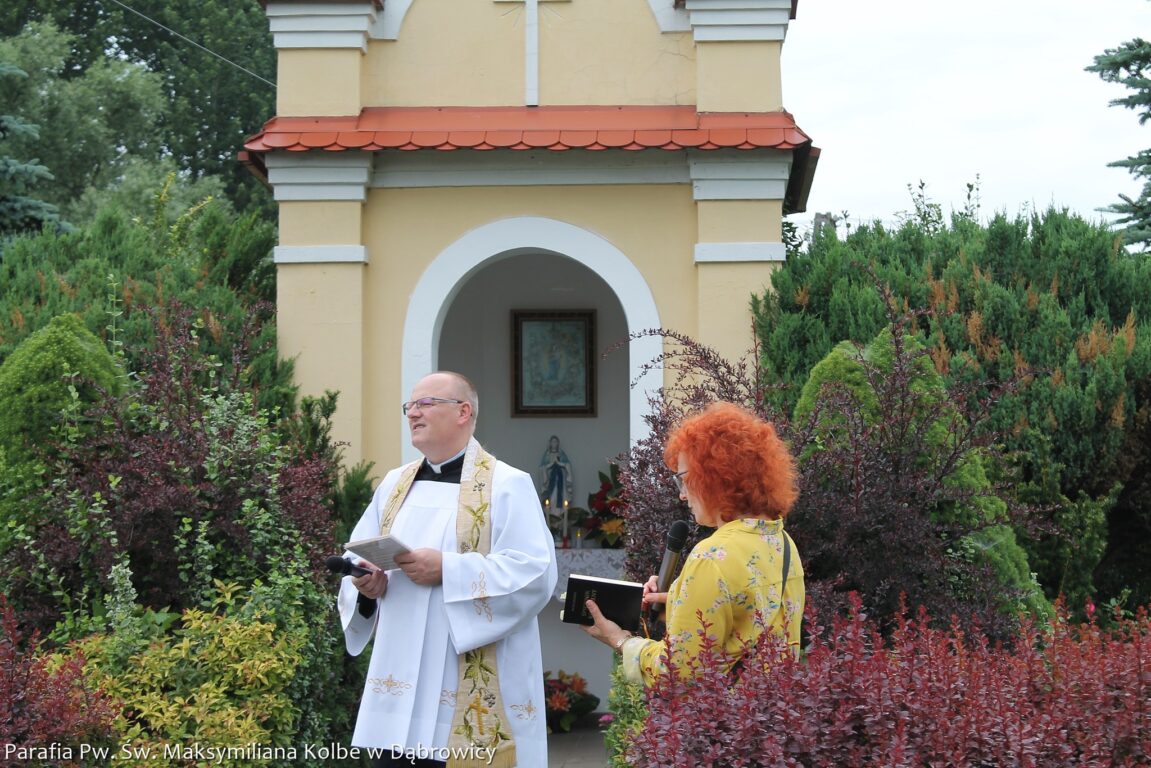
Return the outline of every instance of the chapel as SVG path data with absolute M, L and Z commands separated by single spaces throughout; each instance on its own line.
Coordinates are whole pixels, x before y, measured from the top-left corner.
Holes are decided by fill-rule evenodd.
M 663 382 L 639 372 L 661 349 L 653 338 L 626 346 L 628 335 L 654 328 L 676 329 L 737 359 L 752 345 L 748 296 L 769 286 L 769 272 L 783 259 L 782 216 L 803 211 L 819 152 L 784 105 L 779 56 L 798 0 L 366 0 L 358 2 L 271 0 L 265 6 L 278 54 L 278 112 L 243 146 L 242 159 L 271 185 L 279 208 L 278 333 L 282 356 L 293 359 L 303 394 L 340 391 L 334 436 L 347 443 L 346 458 L 391 466 L 410 455 L 399 405 L 419 377 L 439 367 L 467 372 L 485 398 L 482 426 L 504 458 L 537 459 L 550 434 L 561 431 L 567 451 L 587 466 L 617 453 L 643 432 L 642 416 L 649 393 Z M 584 326 L 591 360 L 576 408 L 562 397 L 551 414 L 544 400 L 516 400 L 515 331 L 567 330 L 564 311 Z
M 423 374 L 440 369 L 458 370 L 473 379 L 481 395 L 478 439 L 502 460 L 534 473 L 554 436 L 571 462 L 573 504 L 582 505 L 611 459 L 644 435 L 647 402 L 664 382 L 658 369 L 647 370 L 664 348 L 654 329 L 674 329 L 738 360 L 753 346 L 750 295 L 770 289 L 770 274 L 784 259 L 783 216 L 804 211 L 820 151 L 785 107 L 780 55 L 799 0 L 265 0 L 278 57 L 276 112 L 246 140 L 239 157 L 273 189 L 279 212 L 277 331 L 281 357 L 293 360 L 301 395 L 340 392 L 332 437 L 345 445 L 345 462 L 373 461 L 379 473 L 414 457 L 400 405 Z

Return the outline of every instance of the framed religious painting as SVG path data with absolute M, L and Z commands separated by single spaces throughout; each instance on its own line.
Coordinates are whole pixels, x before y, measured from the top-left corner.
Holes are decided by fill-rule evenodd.
M 594 350 L 595 346 L 595 311 L 512 310 L 513 344 L 513 416 L 594 416 L 596 407 Z

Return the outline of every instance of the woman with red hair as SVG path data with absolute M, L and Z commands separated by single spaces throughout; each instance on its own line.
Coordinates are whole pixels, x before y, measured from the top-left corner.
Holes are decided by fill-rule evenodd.
M 664 463 L 672 469 L 681 499 L 686 501 L 697 523 L 717 530 L 694 547 L 667 593 L 667 633 L 663 642 L 637 637 L 604 618 L 593 600 L 587 606 L 596 623 L 585 631 L 621 653 L 625 675 L 635 681 L 652 682 L 672 662 L 682 673 L 688 669 L 687 660 L 699 652 L 703 628 L 725 655 L 729 668 L 735 665 L 765 631 L 781 634 L 792 648 L 798 651 L 805 598 L 802 564 L 782 524 L 798 496 L 795 461 L 772 425 L 732 403 L 717 402 L 683 421 L 670 435 L 664 451 Z

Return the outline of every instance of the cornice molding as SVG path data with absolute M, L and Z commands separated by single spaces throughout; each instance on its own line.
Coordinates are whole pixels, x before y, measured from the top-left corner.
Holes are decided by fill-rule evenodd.
M 635 152 L 560 153 L 543 151 L 469 153 L 457 152 L 425 152 L 379 153 L 369 186 L 381 188 L 472 187 L 638 184 L 689 184 L 691 180 L 683 154 L 676 152 Z
M 302 153 L 269 153 L 266 158 L 269 182 L 274 190 L 274 198 L 277 202 L 290 201 L 320 201 L 327 200 L 364 202 L 373 164 L 373 156 L 369 153 Z
M 792 11 L 792 0 L 686 0 L 686 8 L 695 42 L 740 41 L 781 41 L 785 39 Z
M 304 246 L 275 246 L 273 258 L 275 264 L 343 263 L 368 263 L 368 255 L 366 246 L 360 245 L 306 245 Z
M 783 200 L 786 194 L 793 153 L 789 151 L 773 151 L 771 155 L 758 152 L 751 156 L 738 151 L 698 152 L 689 154 L 688 162 L 694 200 Z
M 781 262 L 786 260 L 786 248 L 782 242 L 707 242 L 696 244 L 694 250 L 694 263 L 767 262 Z
M 672 0 L 648 0 L 649 7 L 659 26 L 661 32 L 666 33 L 691 31 L 692 27 L 687 10 L 684 8 L 676 7 Z
M 266 12 L 276 49 L 348 49 L 357 48 L 366 54 L 368 41 L 379 14 L 375 2 L 320 3 L 268 2 Z

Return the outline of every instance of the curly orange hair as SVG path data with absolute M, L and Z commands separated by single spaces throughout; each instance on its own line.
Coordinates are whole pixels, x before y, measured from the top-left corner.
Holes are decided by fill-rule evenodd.
M 716 402 L 686 419 L 671 433 L 664 450 L 664 462 L 675 471 L 682 453 L 692 468 L 682 479 L 707 510 L 724 522 L 746 517 L 782 518 L 788 514 L 799 494 L 795 462 L 784 442 L 779 438 L 773 425 L 732 403 Z

